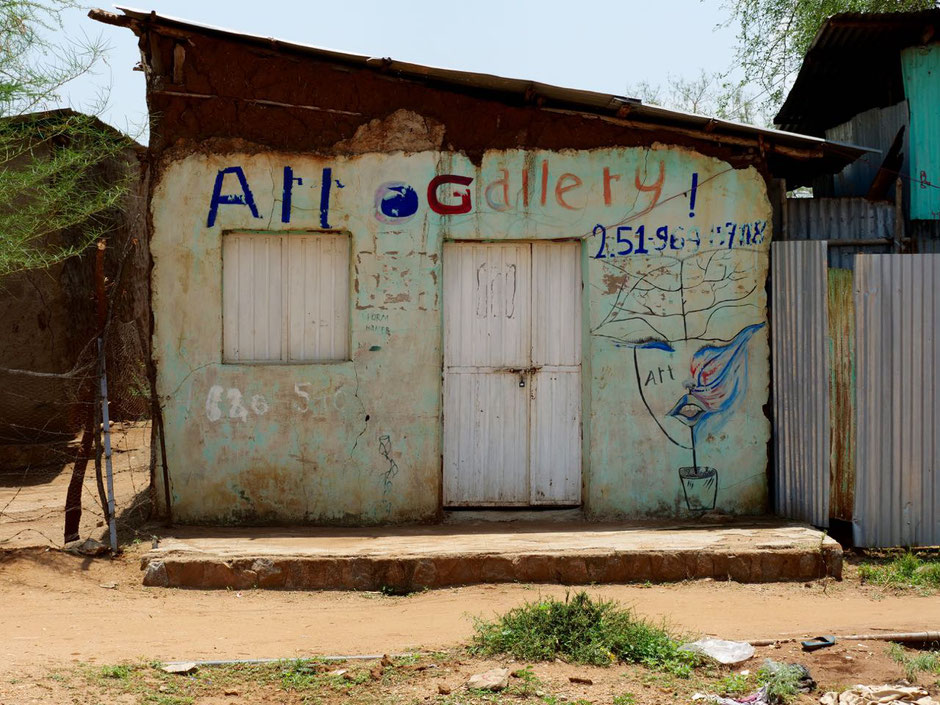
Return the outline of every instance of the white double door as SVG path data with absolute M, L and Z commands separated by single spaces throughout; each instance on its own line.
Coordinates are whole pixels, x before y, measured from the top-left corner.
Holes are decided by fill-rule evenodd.
M 444 506 L 579 505 L 581 496 L 581 276 L 580 242 L 511 243 L 447 243 L 444 247 Z

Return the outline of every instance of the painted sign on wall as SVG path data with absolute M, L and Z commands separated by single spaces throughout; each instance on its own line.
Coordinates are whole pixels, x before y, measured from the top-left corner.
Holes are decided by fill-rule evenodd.
M 765 462 L 769 425 L 761 410 L 769 392 L 765 295 L 770 209 L 761 175 L 686 150 L 657 147 L 560 152 L 491 151 L 477 165 L 462 155 L 438 152 L 327 158 L 274 154 L 194 155 L 172 164 L 162 175 L 153 201 L 155 346 L 160 363 L 158 386 L 164 399 L 176 517 L 201 520 L 262 518 L 295 521 L 370 523 L 431 517 L 438 509 L 441 468 L 442 243 L 445 239 L 484 241 L 567 239 L 581 240 L 584 318 L 584 502 L 594 516 L 671 516 L 717 508 L 741 513 L 762 511 L 766 497 Z M 222 239 L 232 232 L 274 233 L 337 232 L 349 241 L 349 360 L 304 364 L 221 363 Z M 275 277 L 290 261 L 265 257 L 264 276 Z

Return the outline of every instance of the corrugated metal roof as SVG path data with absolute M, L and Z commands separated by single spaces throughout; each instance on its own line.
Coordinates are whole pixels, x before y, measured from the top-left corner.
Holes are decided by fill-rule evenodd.
M 844 122 L 856 114 L 875 107 L 887 107 L 904 99 L 899 52 L 903 48 L 932 41 L 940 41 L 940 8 L 916 12 L 894 13 L 843 13 L 832 16 L 820 29 L 808 50 L 797 78 L 774 122 L 782 128 L 821 136 L 824 130 Z
M 722 119 L 648 105 L 629 97 L 564 87 L 522 79 L 508 78 L 494 75 L 427 66 L 383 58 L 348 53 L 196 23 L 158 13 L 118 6 L 124 15 L 120 16 L 101 10 L 92 10 L 89 14 L 92 18 L 106 23 L 143 29 L 156 25 L 217 36 L 288 52 L 300 53 L 324 60 L 367 68 L 403 78 L 441 85 L 453 89 L 469 90 L 535 101 L 547 107 L 569 109 L 574 111 L 655 124 L 666 128 L 690 130 L 714 137 L 748 139 L 787 149 L 815 151 L 819 160 L 814 171 L 818 173 L 826 171 L 836 172 L 863 154 L 877 150 L 784 131 L 759 127 Z

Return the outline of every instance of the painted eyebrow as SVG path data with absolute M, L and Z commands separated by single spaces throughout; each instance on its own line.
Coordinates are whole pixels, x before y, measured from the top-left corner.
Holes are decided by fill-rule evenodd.
M 675 352 L 675 350 L 671 344 L 664 339 L 649 337 L 635 341 L 635 347 L 642 349 L 654 349 L 669 352 Z

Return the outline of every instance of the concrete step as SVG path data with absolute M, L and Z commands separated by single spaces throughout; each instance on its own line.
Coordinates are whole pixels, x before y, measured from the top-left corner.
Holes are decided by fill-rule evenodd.
M 745 582 L 805 581 L 825 577 L 841 578 L 842 550 L 837 542 L 809 526 L 771 520 L 749 520 L 720 525 L 663 523 L 573 524 L 534 521 L 488 522 L 373 528 L 176 528 L 143 558 L 144 585 L 212 589 L 232 588 L 380 590 L 404 591 L 482 583 L 514 582 L 567 584 L 665 582 L 707 578 Z

